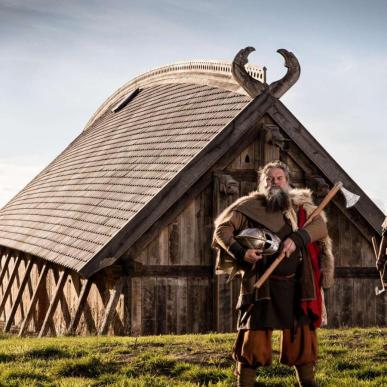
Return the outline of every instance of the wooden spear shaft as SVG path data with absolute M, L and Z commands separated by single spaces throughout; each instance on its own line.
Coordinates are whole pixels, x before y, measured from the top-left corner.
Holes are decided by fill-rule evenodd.
M 306 221 L 303 227 L 307 226 L 313 219 L 321 213 L 321 212 L 337 193 L 343 186 L 343 182 L 337 182 L 328 193 L 317 208 L 311 213 L 309 217 Z

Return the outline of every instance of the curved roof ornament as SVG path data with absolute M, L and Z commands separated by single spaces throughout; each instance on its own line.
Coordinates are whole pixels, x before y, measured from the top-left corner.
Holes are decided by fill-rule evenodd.
M 248 62 L 248 57 L 251 52 L 255 51 L 255 48 L 249 46 L 239 51 L 232 62 L 232 73 L 235 79 L 246 91 L 253 99 L 268 89 L 270 94 L 277 98 L 279 98 L 291 87 L 296 83 L 299 78 L 301 70 L 298 60 L 293 53 L 288 51 L 285 49 L 276 50 L 285 58 L 285 66 L 288 70 L 284 77 L 277 81 L 272 83 L 269 85 L 251 77 L 246 70 L 245 66 Z

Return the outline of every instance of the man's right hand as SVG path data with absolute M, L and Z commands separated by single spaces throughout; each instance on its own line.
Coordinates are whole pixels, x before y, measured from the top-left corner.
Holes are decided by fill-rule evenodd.
M 249 263 L 254 264 L 258 261 L 263 258 L 262 254 L 262 250 L 256 249 L 248 249 L 245 253 L 244 260 Z

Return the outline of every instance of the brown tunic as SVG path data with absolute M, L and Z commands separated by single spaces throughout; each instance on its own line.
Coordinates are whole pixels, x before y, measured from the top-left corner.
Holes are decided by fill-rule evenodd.
M 301 261 L 302 256 L 299 246 L 290 257 L 283 260 L 273 273 L 273 277 L 259 290 L 255 289 L 253 285 L 264 271 L 270 266 L 276 255 L 266 257 L 258 262 L 254 271 L 250 271 L 251 265 L 243 263 L 243 269 L 240 297 L 236 308 L 239 310 L 238 329 L 260 329 L 264 328 L 281 329 L 293 328 L 294 320 L 298 313 L 295 300 L 302 298 L 299 279 L 303 274 L 310 279 L 311 283 L 302 285 L 307 289 L 308 297 L 314 297 L 313 277 L 310 266 Z M 224 250 L 230 252 L 229 248 L 236 242 L 235 235 L 246 228 L 259 227 L 265 227 L 276 233 L 283 240 L 293 233 L 291 226 L 281 212 L 271 213 L 267 212 L 262 198 L 251 198 L 232 209 L 217 223 L 213 241 Z M 305 230 L 309 241 L 313 241 L 325 236 L 327 231 L 325 224 L 321 218 L 317 217 Z M 250 303 L 256 304 L 250 317 L 243 326 L 239 320 Z M 289 275 L 288 279 L 278 278 Z

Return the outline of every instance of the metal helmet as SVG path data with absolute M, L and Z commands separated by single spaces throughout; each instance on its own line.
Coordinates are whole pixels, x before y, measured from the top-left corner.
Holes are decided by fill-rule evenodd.
M 259 249 L 263 251 L 262 254 L 265 255 L 271 255 L 277 252 L 279 248 L 281 241 L 279 237 L 270 231 L 266 229 L 254 228 L 247 228 L 239 233 L 235 238 L 245 247 L 252 249 Z

